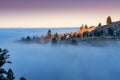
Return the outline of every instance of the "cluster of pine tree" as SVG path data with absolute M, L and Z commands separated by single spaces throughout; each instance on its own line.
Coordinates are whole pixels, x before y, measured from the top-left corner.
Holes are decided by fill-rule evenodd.
M 11 61 L 8 61 L 10 55 L 8 54 L 8 50 L 6 49 L 2 50 L 0 47 L 0 80 L 14 80 L 15 79 L 14 74 L 12 70 L 13 69 L 9 69 L 8 71 L 4 69 L 4 65 L 7 63 L 11 63 Z M 20 80 L 27 80 L 23 77 L 21 77 Z

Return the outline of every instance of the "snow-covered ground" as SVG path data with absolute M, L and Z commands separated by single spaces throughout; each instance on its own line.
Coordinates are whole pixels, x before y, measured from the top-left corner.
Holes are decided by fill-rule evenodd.
M 120 42 L 113 42 L 111 41 L 108 46 L 96 46 L 84 45 L 74 46 L 70 45 L 66 46 L 65 45 L 55 46 L 51 46 L 51 44 L 39 45 L 41 44 L 29 44 L 17 43 L 16 40 L 18 40 L 23 36 L 32 35 L 30 36 L 36 35 L 40 36 L 46 33 L 48 29 L 0 29 L 0 46 L 1 48 L 5 48 L 9 50 L 10 58 L 11 62 L 12 60 L 12 65 L 8 64 L 5 66 L 12 68 L 16 78 L 15 80 L 17 80 L 22 76 L 26 77 L 27 79 L 28 80 L 120 80 L 120 48 Z M 54 28 L 56 29 L 51 29 L 53 33 L 58 32 L 60 33 L 65 32 L 69 32 L 76 31 L 80 28 L 64 28 L 58 29 Z

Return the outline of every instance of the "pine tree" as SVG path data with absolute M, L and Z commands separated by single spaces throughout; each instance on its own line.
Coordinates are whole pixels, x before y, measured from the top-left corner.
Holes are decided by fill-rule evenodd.
M 21 77 L 20 80 L 27 80 L 23 77 Z
M 95 31 L 94 34 L 94 36 L 101 36 L 101 32 L 97 31 Z
M 56 38 L 60 37 L 59 36 L 58 33 L 55 33 L 54 36 Z
M 81 29 L 79 30 L 84 29 L 84 25 L 82 24 L 80 28 Z
M 108 16 L 106 22 L 107 25 L 112 23 L 112 20 L 110 16 Z
M 27 36 L 26 39 L 28 41 L 32 40 L 31 39 L 30 36 Z
M 86 24 L 85 26 L 86 30 L 88 27 Z
M 14 80 L 15 79 L 13 71 L 10 69 L 8 71 L 6 70 L 3 67 L 6 63 L 12 63 L 6 59 L 9 59 L 9 57 L 11 55 L 7 54 L 8 53 L 8 50 L 7 49 L 5 49 L 4 50 L 0 48 L 0 80 Z M 24 79 L 22 79 L 22 80 L 27 80 L 24 78 Z M 20 80 L 21 80 L 21 79 Z
M 55 45 L 56 43 L 57 45 L 57 39 L 55 38 L 53 38 L 51 42 L 51 43 Z
M 99 22 L 98 27 L 101 27 L 103 25 L 100 23 Z
M 52 34 L 51 35 L 51 30 L 49 29 L 47 33 L 47 38 L 51 38 Z
M 79 38 L 82 36 L 79 34 L 78 33 L 76 37 Z
M 83 37 L 89 37 L 88 32 L 83 32 Z
M 77 40 L 73 39 L 71 41 L 72 46 L 73 45 L 77 45 Z
M 10 55 L 6 54 L 8 53 L 8 50 L 6 49 L 2 50 L 0 47 L 0 80 L 14 80 L 12 79 L 6 78 L 5 75 L 8 76 L 8 72 L 2 67 L 7 63 L 11 63 L 12 62 L 6 60 L 8 59 Z M 10 75 L 13 76 L 13 75 L 14 74 Z M 12 70 L 11 69 L 11 71 L 12 71 Z
M 114 30 L 110 28 L 108 28 L 108 33 L 110 36 L 114 36 Z
M 15 76 L 14 78 L 14 74 L 11 69 L 9 69 L 7 75 L 7 80 L 14 80 Z

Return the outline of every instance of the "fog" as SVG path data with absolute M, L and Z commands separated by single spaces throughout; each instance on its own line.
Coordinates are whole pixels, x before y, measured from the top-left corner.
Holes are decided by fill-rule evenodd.
M 0 29 L 0 48 L 5 48 L 9 50 L 10 57 L 9 61 L 10 59 L 12 62 L 12 64 L 8 64 L 4 67 L 8 68 L 12 68 L 13 71 L 15 76 L 15 80 L 17 80 L 22 76 L 23 76 L 28 80 L 120 80 L 120 75 L 119 77 L 120 71 L 120 43 L 119 41 L 115 41 L 101 42 L 100 44 L 104 43 L 103 44 L 102 46 L 97 45 L 85 44 L 81 44 L 78 46 L 66 45 L 61 45 L 53 46 L 49 43 L 50 44 L 25 44 L 17 42 L 15 41 L 18 40 L 23 36 L 31 35 L 31 36 L 35 35 L 39 35 L 46 34 L 46 33 L 48 29 Z M 64 28 L 66 29 L 60 28 L 62 29 L 52 29 L 52 32 L 61 32 L 59 33 L 65 32 L 69 32 L 78 30 L 78 28 Z

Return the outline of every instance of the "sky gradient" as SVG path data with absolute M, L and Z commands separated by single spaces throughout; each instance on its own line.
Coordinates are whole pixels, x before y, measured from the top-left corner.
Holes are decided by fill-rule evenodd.
M 120 20 L 120 0 L 0 0 L 0 27 L 2 28 L 6 27 L 21 28 L 31 27 L 35 28 L 42 27 L 40 28 L 53 27 L 78 27 L 82 25 L 83 24 L 93 25 L 97 25 L 100 22 L 102 22 L 102 24 L 105 24 L 107 15 L 108 16 L 111 16 L 114 22 Z

